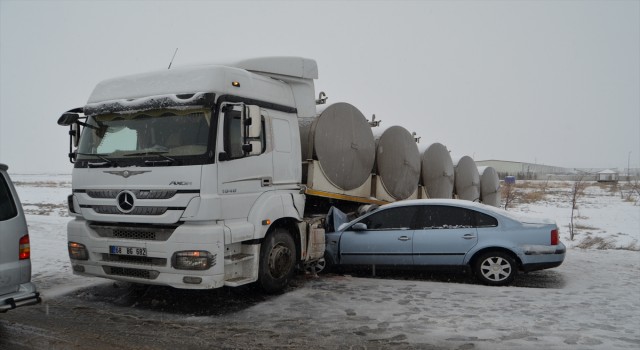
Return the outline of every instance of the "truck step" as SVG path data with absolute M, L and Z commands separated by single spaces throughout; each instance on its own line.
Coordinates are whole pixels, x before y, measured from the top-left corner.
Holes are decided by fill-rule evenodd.
M 226 265 L 243 262 L 243 261 L 252 260 L 255 256 L 251 254 L 237 253 L 239 254 L 229 255 L 231 256 L 225 256 L 225 265 Z
M 239 276 L 241 277 L 236 277 L 225 281 L 224 285 L 230 287 L 236 287 L 250 283 L 254 281 L 250 278 L 245 277 L 243 276 Z

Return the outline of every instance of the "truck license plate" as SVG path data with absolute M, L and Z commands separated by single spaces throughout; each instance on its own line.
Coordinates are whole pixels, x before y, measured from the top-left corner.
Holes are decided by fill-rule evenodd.
M 110 254 L 120 255 L 139 256 L 147 256 L 147 249 L 145 248 L 128 247 L 120 246 L 110 246 Z

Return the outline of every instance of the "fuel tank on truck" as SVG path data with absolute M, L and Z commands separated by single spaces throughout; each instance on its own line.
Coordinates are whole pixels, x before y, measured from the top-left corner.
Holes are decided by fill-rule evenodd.
M 480 199 L 482 203 L 493 206 L 499 207 L 501 201 L 500 190 L 499 177 L 496 170 L 492 167 L 487 166 L 477 167 L 480 177 Z
M 330 105 L 314 118 L 300 118 L 299 122 L 302 157 L 302 161 L 313 159 L 318 161 L 323 173 L 332 184 L 340 189 L 348 191 L 360 187 L 368 180 L 375 161 L 375 143 L 371 127 L 365 117 L 357 108 L 350 104 L 341 102 Z
M 421 179 L 429 198 L 452 198 L 454 186 L 454 169 L 452 160 L 448 149 L 442 143 L 433 143 L 426 148 L 421 154 Z
M 420 156 L 418 148 L 413 135 L 407 130 L 400 126 L 393 126 L 381 132 L 376 138 L 376 161 L 375 172 L 378 176 L 388 194 L 396 200 L 401 200 L 409 198 L 417 190 L 420 174 Z
M 468 156 L 463 156 L 456 162 L 454 162 L 455 176 L 455 192 L 460 200 L 479 201 L 480 197 L 480 183 L 478 170 L 474 160 Z

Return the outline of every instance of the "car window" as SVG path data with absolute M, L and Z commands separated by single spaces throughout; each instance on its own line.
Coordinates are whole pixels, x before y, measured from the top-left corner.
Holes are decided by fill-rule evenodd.
M 420 207 L 417 219 L 417 227 L 420 229 L 447 229 L 473 227 L 474 225 L 474 214 L 475 212 L 468 209 L 450 206 L 424 205 Z
M 477 212 L 475 212 L 476 227 L 497 227 L 498 225 L 498 220 L 493 217 L 489 215 L 483 213 Z
M 376 212 L 360 221 L 358 221 L 365 224 L 369 230 L 378 230 L 401 229 L 411 229 L 415 227 L 414 223 L 414 219 L 417 209 L 415 206 L 406 206 L 402 207 L 397 207 L 386 209 Z
M 12 218 L 18 215 L 17 210 L 12 195 L 5 178 L 1 173 L 0 175 L 0 221 L 4 221 Z

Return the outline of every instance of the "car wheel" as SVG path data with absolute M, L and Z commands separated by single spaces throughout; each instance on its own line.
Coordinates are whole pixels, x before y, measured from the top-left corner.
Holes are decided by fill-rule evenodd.
M 288 232 L 282 229 L 276 229 L 266 237 L 260 252 L 259 283 L 263 290 L 269 293 L 275 293 L 281 291 L 287 286 L 295 271 L 296 259 L 296 251 L 295 244 L 291 236 Z
M 327 253 L 325 251 L 324 257 L 307 267 L 307 271 L 311 273 L 315 273 L 317 274 L 326 273 L 330 272 L 335 269 L 335 265 L 332 264 L 330 259 L 327 257 Z
M 306 271 L 313 274 L 317 274 L 321 273 L 326 270 L 327 266 L 327 262 L 324 257 L 306 266 Z
M 481 283 L 488 285 L 500 286 L 510 284 L 514 279 L 517 272 L 517 266 L 515 261 L 512 256 L 504 252 L 496 251 L 492 251 L 481 255 L 476 261 L 474 268 L 475 275 Z

